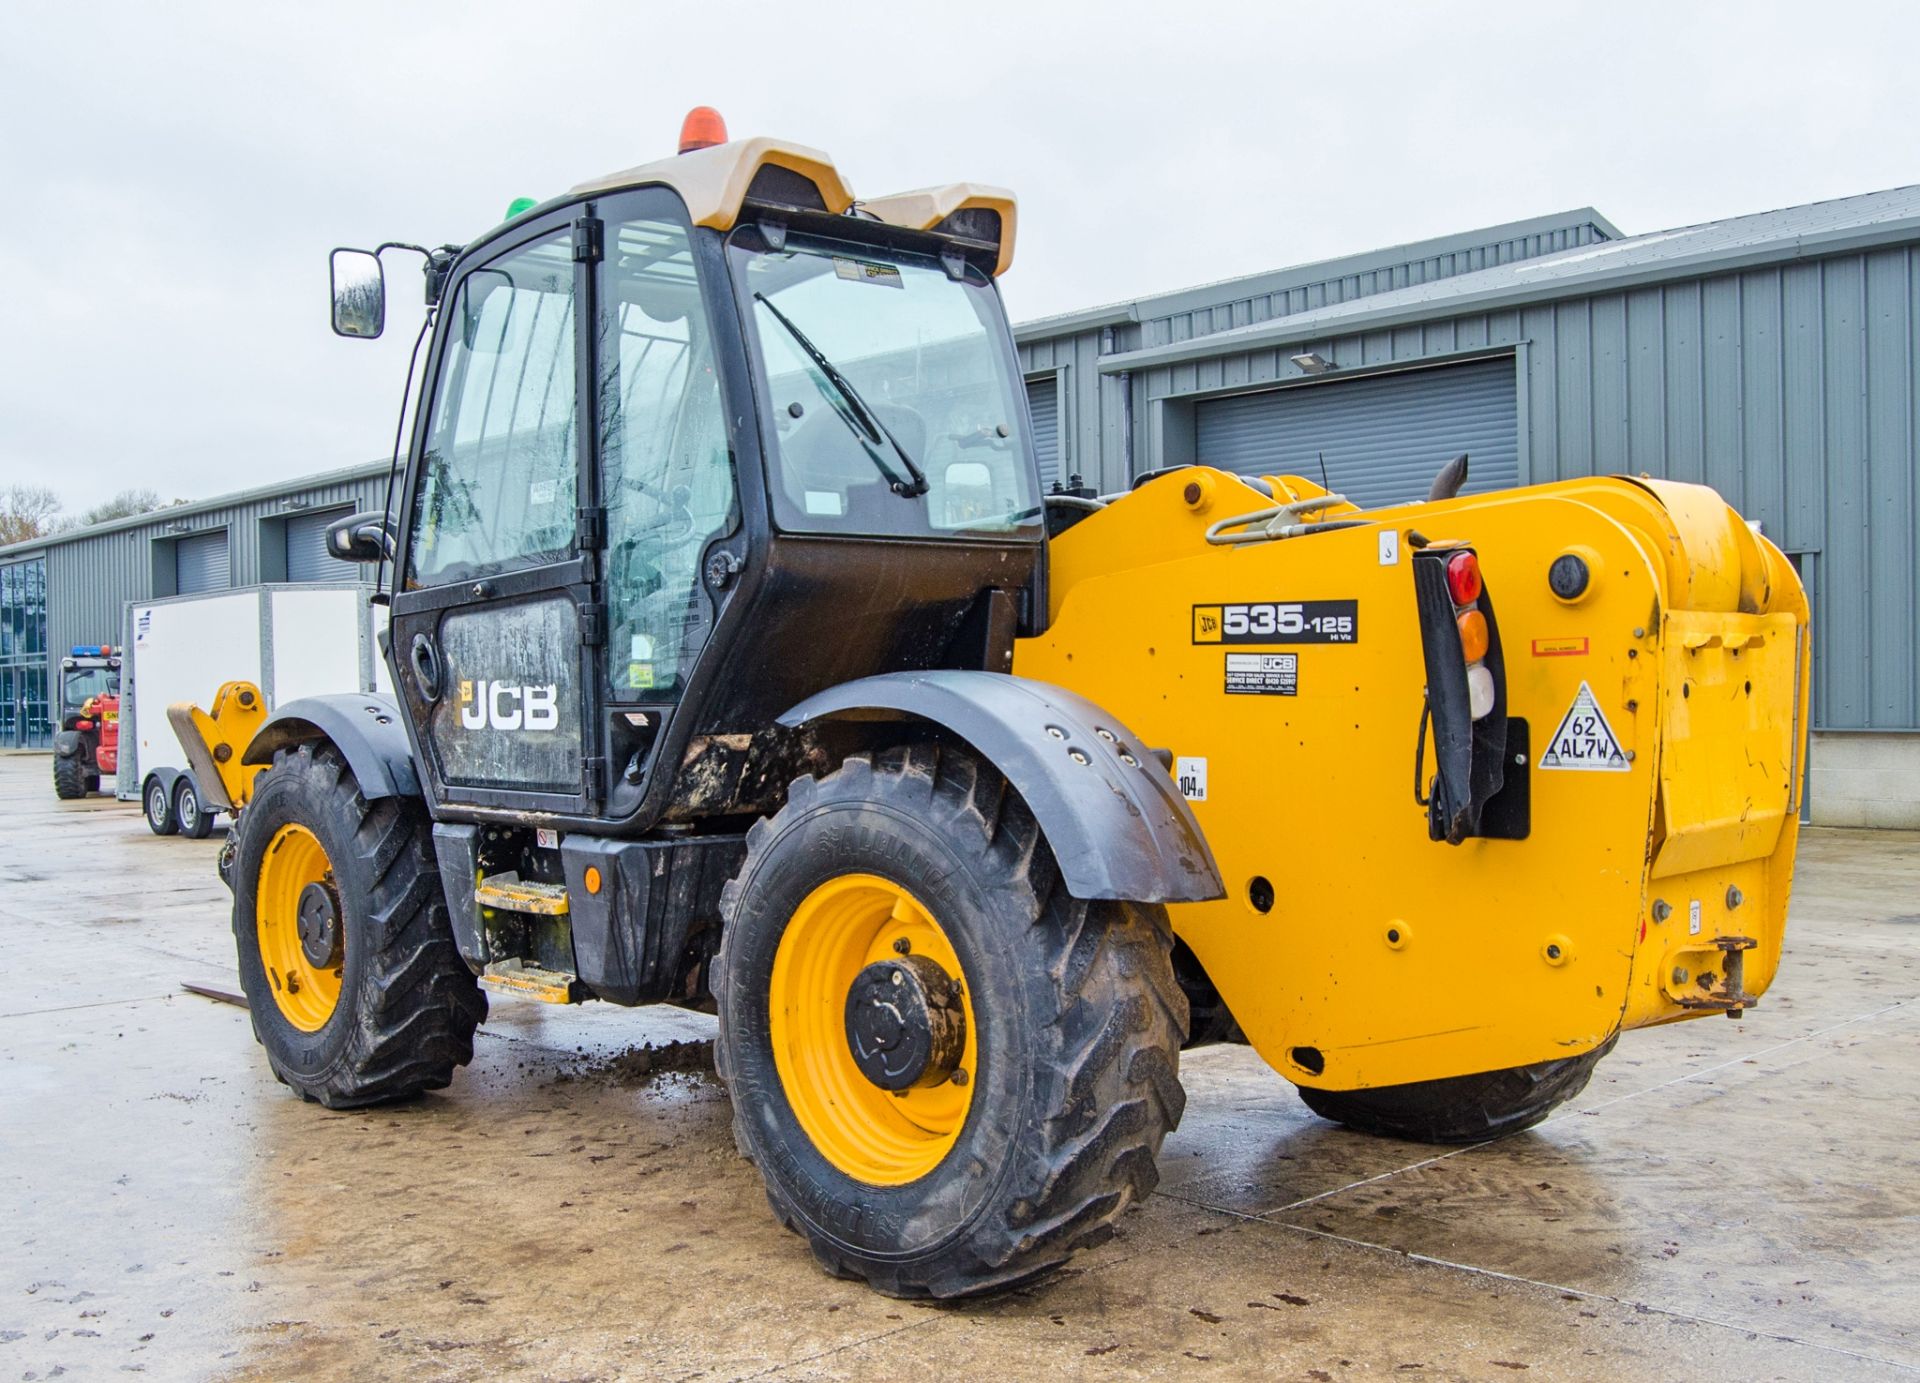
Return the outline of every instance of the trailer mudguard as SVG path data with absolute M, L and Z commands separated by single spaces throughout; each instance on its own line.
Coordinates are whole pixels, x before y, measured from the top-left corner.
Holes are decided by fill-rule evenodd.
M 977 751 L 1020 793 L 1050 845 L 1068 892 L 1076 898 L 1161 903 L 1210 901 L 1225 897 L 1222 880 L 1204 836 L 1162 762 L 1113 716 L 1073 692 L 1045 683 L 985 671 L 941 670 L 882 674 L 852 681 L 812 696 L 778 718 L 792 729 L 823 721 L 923 721 L 942 727 Z
M 264 722 L 241 756 L 244 765 L 270 764 L 277 750 L 320 739 L 332 743 L 348 761 L 363 796 L 369 801 L 396 796 L 420 797 L 422 793 L 396 703 L 377 694 L 330 694 L 295 700 L 277 708 Z

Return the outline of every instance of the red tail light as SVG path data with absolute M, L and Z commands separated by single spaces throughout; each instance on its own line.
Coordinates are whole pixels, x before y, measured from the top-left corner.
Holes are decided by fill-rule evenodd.
M 1476 555 L 1471 552 L 1463 551 L 1451 557 L 1446 564 L 1446 577 L 1452 600 L 1456 606 L 1466 606 L 1476 601 L 1484 588 Z

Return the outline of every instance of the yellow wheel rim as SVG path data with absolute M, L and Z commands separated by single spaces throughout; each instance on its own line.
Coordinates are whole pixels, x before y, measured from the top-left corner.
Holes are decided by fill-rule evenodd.
M 879 876 L 849 873 L 819 886 L 794 910 L 776 952 L 769 995 L 771 1040 L 776 1064 L 789 1105 L 814 1146 L 837 1169 L 856 1180 L 873 1185 L 904 1185 L 934 1170 L 952 1147 L 966 1121 L 978 1075 L 976 1027 L 969 983 L 950 942 L 929 911 L 908 891 Z M 846 1000 L 857 976 L 869 964 L 898 958 L 902 940 L 915 955 L 931 960 L 960 984 L 966 1034 L 959 1068 L 966 1080 L 892 1093 L 870 1082 L 855 1062 L 846 1033 Z
M 344 960 L 344 936 L 329 965 L 317 965 L 306 953 L 299 930 L 299 909 L 303 892 L 314 883 L 333 889 L 330 862 L 322 845 L 307 827 L 290 823 L 278 830 L 262 858 L 256 897 L 256 925 L 260 957 L 277 1006 L 288 1022 L 302 1031 L 315 1032 L 327 1023 L 338 1004 Z

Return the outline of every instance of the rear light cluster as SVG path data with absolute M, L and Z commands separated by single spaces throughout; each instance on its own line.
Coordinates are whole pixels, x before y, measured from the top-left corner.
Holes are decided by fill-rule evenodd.
M 1490 636 L 1485 614 L 1479 609 L 1478 602 L 1484 588 L 1477 555 L 1464 549 L 1448 559 L 1445 570 L 1447 585 L 1453 603 L 1463 656 L 1466 662 L 1471 715 L 1477 722 L 1493 709 L 1495 701 L 1495 680 L 1483 661 L 1489 650 Z

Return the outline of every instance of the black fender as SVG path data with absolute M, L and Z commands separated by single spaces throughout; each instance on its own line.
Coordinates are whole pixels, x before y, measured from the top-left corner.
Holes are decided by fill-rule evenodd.
M 393 701 L 376 694 L 329 694 L 295 700 L 276 708 L 261 725 L 241 757 L 244 765 L 271 764 L 276 751 L 312 741 L 328 741 L 340 751 L 353 771 L 362 796 L 370 801 L 388 797 L 421 797 L 422 793 L 398 707 Z
M 69 729 L 56 732 L 52 742 L 52 748 L 55 755 L 62 758 L 84 757 L 84 738 L 81 732 Z
M 1060 687 L 1007 674 L 968 670 L 885 673 L 846 683 L 810 697 L 779 717 L 780 724 L 795 729 L 817 721 L 924 721 L 942 727 L 984 757 L 1024 799 L 1052 850 L 1067 890 L 1076 899 L 1169 903 L 1210 901 L 1226 896 L 1222 880 L 1203 833 L 1162 763 L 1114 717 L 1079 695 Z

